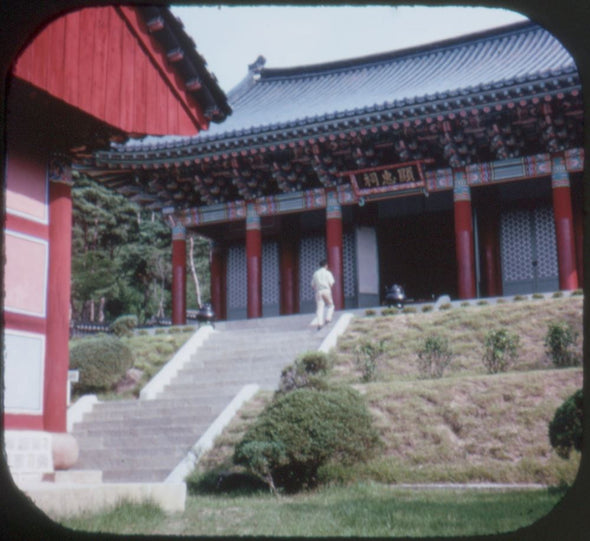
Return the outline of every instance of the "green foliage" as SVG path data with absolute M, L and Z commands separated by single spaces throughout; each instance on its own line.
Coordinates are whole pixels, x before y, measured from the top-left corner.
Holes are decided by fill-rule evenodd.
M 432 311 L 434 307 L 433 305 L 427 304 L 422 307 L 422 312 L 424 312 L 424 313 Z
M 444 303 L 439 306 L 439 310 L 448 310 L 452 308 L 452 304 L 450 303 Z
M 361 380 L 364 382 L 374 381 L 377 370 L 378 358 L 384 353 L 385 349 L 386 340 L 382 339 L 377 342 L 375 342 L 368 340 L 362 340 L 354 349 L 356 366 L 361 370 Z
M 387 307 L 389 308 L 385 308 L 381 311 L 381 315 L 384 316 L 390 316 L 395 315 L 399 313 L 399 311 L 397 308 L 391 307 L 392 308 Z
M 70 368 L 79 370 L 80 375 L 79 382 L 74 385 L 77 392 L 98 392 L 110 390 L 123 377 L 127 370 L 133 366 L 134 360 L 131 349 L 117 337 L 100 335 L 96 337 L 74 341 L 70 348 Z
M 185 480 L 189 494 L 195 495 L 218 494 L 247 495 L 269 489 L 268 483 L 264 482 L 258 477 L 250 473 L 246 473 L 229 471 L 223 468 L 216 468 L 203 472 L 199 472 L 195 469 Z
M 281 374 L 278 393 L 284 393 L 292 391 L 299 388 L 310 387 L 321 389 L 327 386 L 323 379 L 329 368 L 329 361 L 328 357 L 324 352 L 318 351 L 309 351 L 297 358 L 293 364 L 284 368 Z
M 563 292 L 561 291 L 557 291 L 552 294 L 553 299 L 554 298 L 562 298 L 563 296 Z
M 373 309 L 369 309 L 365 310 L 365 315 L 368 317 L 372 317 L 376 315 L 376 311 Z
M 510 366 L 517 360 L 520 341 L 518 335 L 508 332 L 506 329 L 490 330 L 486 336 L 484 344 L 485 349 L 483 357 L 483 363 L 489 373 L 493 374 L 507 371 Z
M 562 459 L 568 459 L 573 448 L 574 449 L 581 452 L 583 439 L 583 390 L 581 389 L 566 399 L 556 411 L 552 420 L 549 424 L 549 438 L 551 445 Z
M 441 378 L 445 369 L 449 364 L 452 358 L 452 353 L 447 338 L 437 335 L 430 335 L 424 339 L 422 346 L 418 351 L 418 367 L 421 377 L 426 378 Z
M 280 396 L 270 404 L 247 431 L 235 449 L 233 460 L 235 464 L 243 466 L 266 481 L 271 488 L 292 491 L 314 486 L 317 482 L 317 474 L 319 467 L 333 460 L 345 464 L 350 464 L 367 458 L 379 442 L 378 435 L 372 425 L 372 419 L 360 394 L 349 387 L 322 391 L 301 388 Z
M 91 320 L 93 313 L 109 320 L 124 314 L 135 314 L 141 323 L 154 318 L 164 318 L 169 311 L 171 304 L 171 237 L 170 228 L 160 215 L 143 211 L 127 198 L 112 192 L 93 180 L 79 176 L 72 190 L 73 208 L 72 271 L 72 301 L 74 318 Z M 203 296 L 209 296 L 208 261 L 209 242 L 199 237 L 195 243 L 195 268 L 201 283 Z M 193 288 L 187 287 L 189 306 L 196 306 Z
M 555 367 L 566 367 L 578 365 L 580 361 L 576 355 L 571 349 L 576 343 L 578 335 L 570 324 L 566 322 L 553 322 L 548 326 L 548 330 L 545 338 L 545 342 L 546 351 L 552 360 Z
M 417 313 L 417 308 L 413 306 L 407 306 L 403 308 L 402 312 L 405 314 L 412 314 Z
M 124 315 L 117 318 L 111 325 L 111 329 L 117 337 L 132 336 L 134 330 L 138 324 L 138 320 L 137 316 L 133 315 Z

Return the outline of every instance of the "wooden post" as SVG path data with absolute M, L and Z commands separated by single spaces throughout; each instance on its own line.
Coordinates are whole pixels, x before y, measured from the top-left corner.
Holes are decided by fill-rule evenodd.
M 247 270 L 247 318 L 257 318 L 262 317 L 262 240 L 260 218 L 256 211 L 254 204 L 250 203 L 247 208 L 246 229 L 246 248 Z
M 67 180 L 60 179 L 49 183 L 49 259 L 47 309 L 46 355 L 44 381 L 44 429 L 51 432 L 66 432 L 67 426 L 66 418 L 69 357 L 69 327 L 70 315 L 72 214 L 71 183 Z
M 552 182 L 553 204 L 559 273 L 559 287 L 563 290 L 573 290 L 578 288 L 578 277 L 576 261 L 571 193 L 569 178 L 563 157 L 554 157 L 552 161 Z
M 454 176 L 454 214 L 456 249 L 456 253 L 458 274 L 458 298 L 463 299 L 474 298 L 476 295 L 476 291 L 474 259 L 474 248 L 472 216 L 470 190 L 466 182 L 465 175 L 463 171 L 455 171 Z
M 181 225 L 175 225 L 172 230 L 172 325 L 182 325 L 186 324 L 186 233 L 185 228 Z
M 335 190 L 327 193 L 326 236 L 326 243 L 328 267 L 334 276 L 335 282 L 333 289 L 333 299 L 336 311 L 344 308 L 343 264 L 342 216 L 341 209 Z

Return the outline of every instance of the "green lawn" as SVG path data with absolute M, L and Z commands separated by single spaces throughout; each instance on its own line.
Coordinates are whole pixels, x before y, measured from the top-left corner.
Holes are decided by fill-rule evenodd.
M 94 532 L 103 532 L 206 536 L 234 536 L 238 535 L 307 537 L 338 536 L 348 537 L 455 536 L 508 532 L 531 524 L 546 514 L 556 505 L 563 495 L 560 490 L 497 491 L 432 489 L 412 490 L 370 483 L 341 487 L 328 487 L 313 492 L 277 498 L 270 495 L 223 497 L 188 497 L 185 513 L 168 516 L 158 509 L 150 506 L 135 506 L 125 504 L 110 512 L 59 521 L 67 527 Z

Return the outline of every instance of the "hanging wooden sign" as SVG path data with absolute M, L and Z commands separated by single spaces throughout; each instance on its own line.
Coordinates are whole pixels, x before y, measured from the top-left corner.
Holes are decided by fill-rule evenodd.
M 419 192 L 426 189 L 426 184 L 422 168 L 422 161 L 413 161 L 398 164 L 381 166 L 373 168 L 342 172 L 337 176 L 349 176 L 354 191 L 357 197 L 367 197 L 373 199 L 377 196 L 394 197 L 397 195 L 403 195 L 409 192 Z

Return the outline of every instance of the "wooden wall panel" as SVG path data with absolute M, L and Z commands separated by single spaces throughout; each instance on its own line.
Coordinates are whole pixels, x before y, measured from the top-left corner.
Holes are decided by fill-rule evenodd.
M 149 34 L 142 20 L 131 7 L 100 7 L 83 9 L 66 15 L 52 22 L 35 38 L 18 59 L 15 68 L 15 75 L 107 123 L 126 132 L 140 134 L 167 134 L 195 135 L 200 128 L 208 125 L 200 107 L 185 93 L 184 84 L 168 64 L 156 41 Z

